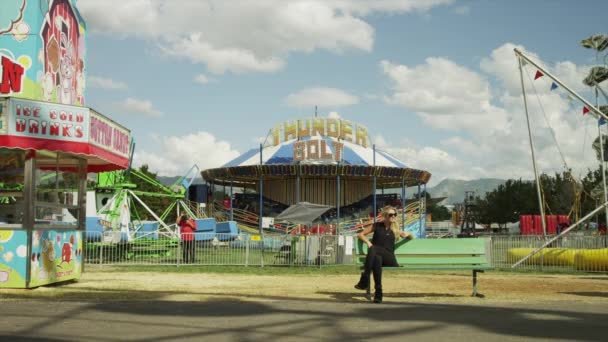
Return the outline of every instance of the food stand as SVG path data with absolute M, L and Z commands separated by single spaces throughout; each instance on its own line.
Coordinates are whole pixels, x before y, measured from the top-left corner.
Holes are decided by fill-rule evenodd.
M 0 102 L 2 125 L 0 129 L 0 287 L 27 288 L 79 278 L 82 270 L 83 233 L 85 229 L 87 173 L 127 168 L 129 161 L 130 131 L 89 108 L 4 97 Z
M 130 131 L 90 108 L 85 107 L 86 89 L 86 26 L 76 7 L 75 0 L 23 0 L 3 3 L 0 21 L 0 288 L 28 288 L 79 278 L 83 270 L 82 257 L 85 225 L 87 173 L 123 169 L 128 166 L 131 147 Z

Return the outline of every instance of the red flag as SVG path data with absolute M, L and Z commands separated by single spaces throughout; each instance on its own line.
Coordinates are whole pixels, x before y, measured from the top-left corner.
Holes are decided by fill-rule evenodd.
M 590 110 L 585 106 L 584 105 L 583 111 L 583 115 L 587 114 Z
M 535 75 L 534 80 L 538 79 L 539 78 L 544 76 L 542 72 L 541 74 L 541 72 L 537 70 L 536 74 Z

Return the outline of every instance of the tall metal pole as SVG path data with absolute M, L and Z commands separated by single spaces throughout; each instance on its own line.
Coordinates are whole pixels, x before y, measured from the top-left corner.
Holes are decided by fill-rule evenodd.
M 260 146 L 260 170 L 259 191 L 259 234 L 263 236 L 263 227 L 262 223 L 263 211 L 263 176 L 262 172 L 263 158 L 262 154 L 263 150 L 263 147 L 261 143 Z
M 375 166 L 376 160 L 375 162 L 376 152 L 375 154 L 376 150 L 375 144 L 372 146 L 373 150 L 373 222 L 375 225 L 377 218 L 376 219 L 377 214 L 377 210 L 376 193 L 376 177 Z
M 530 122 L 529 118 L 527 100 L 523 76 L 522 59 L 518 58 L 521 85 L 522 87 L 523 98 L 525 111 L 531 151 L 532 157 L 533 166 L 537 187 L 537 192 L 540 211 L 542 227 L 543 231 L 543 237 L 547 236 L 546 235 L 546 221 L 541 190 L 541 185 L 536 164 L 534 148 L 533 140 L 532 139 Z M 516 48 L 516 54 L 518 51 Z
M 522 66 L 521 62 L 521 58 L 543 72 L 544 75 L 550 78 L 576 98 L 585 104 L 591 112 L 603 117 L 608 120 L 608 115 L 599 110 L 596 106 L 593 105 L 567 86 L 556 77 L 528 57 L 523 53 L 516 48 L 514 51 L 517 57 L 522 57 L 518 58 L 520 67 L 520 74 Z
M 230 188 L 230 221 L 234 221 L 233 218 L 233 182 L 231 179 Z
M 602 177 L 604 194 L 604 202 L 608 202 L 608 195 L 606 179 L 605 160 L 604 161 L 603 135 L 601 131 L 601 126 L 598 121 L 598 132 L 600 144 L 600 165 L 601 165 L 600 169 L 602 173 Z M 598 106 L 598 87 L 596 84 L 595 91 L 595 105 Z M 608 225 L 608 207 L 605 207 L 605 221 Z
M 402 225 L 402 230 L 405 230 L 405 202 L 406 204 L 405 197 L 406 193 L 405 192 L 405 176 L 402 176 L 402 180 L 401 199 L 401 205 L 402 213 L 401 217 Z
M 423 200 L 424 204 L 424 210 L 423 215 L 424 219 L 424 223 L 421 228 L 423 228 L 422 231 L 422 236 L 425 237 L 426 237 L 426 222 L 427 208 L 426 197 L 427 199 L 426 187 L 426 183 L 424 183 L 423 186 L 424 186 L 423 189 L 424 196 Z

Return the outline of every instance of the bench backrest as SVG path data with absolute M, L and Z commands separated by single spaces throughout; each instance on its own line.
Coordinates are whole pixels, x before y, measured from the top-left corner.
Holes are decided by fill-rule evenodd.
M 395 254 L 397 261 L 401 266 L 414 265 L 478 265 L 489 265 L 489 260 L 486 249 L 487 239 L 469 238 L 458 239 L 456 238 L 449 238 L 447 239 L 428 239 L 402 240 L 396 243 L 395 250 Z M 363 263 L 367 252 L 367 246 L 358 240 L 357 247 L 357 263 Z

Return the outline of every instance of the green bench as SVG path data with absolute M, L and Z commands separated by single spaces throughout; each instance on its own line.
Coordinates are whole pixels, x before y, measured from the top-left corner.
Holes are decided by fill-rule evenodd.
M 395 244 L 395 254 L 399 267 L 385 267 L 385 269 L 416 270 L 472 270 L 473 280 L 473 292 L 472 296 L 479 297 L 485 297 L 477 291 L 477 273 L 482 273 L 493 268 L 490 264 L 486 247 L 489 242 L 485 239 L 467 238 L 458 239 L 454 238 L 447 239 L 418 239 L 412 240 L 402 239 Z M 357 239 L 356 250 L 356 258 L 357 264 L 363 265 L 364 264 L 368 246 L 361 241 Z M 370 287 L 368 286 L 366 293 L 370 299 Z

